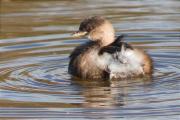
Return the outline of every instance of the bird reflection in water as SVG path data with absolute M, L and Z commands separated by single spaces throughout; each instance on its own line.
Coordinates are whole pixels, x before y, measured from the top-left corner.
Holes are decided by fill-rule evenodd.
M 96 80 L 84 80 L 76 78 L 72 78 L 74 79 L 73 81 L 78 85 L 83 88 L 82 93 L 81 93 L 85 100 L 82 104 L 83 107 L 94 108 L 94 107 L 103 108 L 110 108 L 122 106 L 128 104 L 129 98 L 129 93 L 131 93 L 134 91 L 138 91 L 138 89 L 139 87 L 136 86 L 141 86 L 142 84 L 142 86 L 150 84 L 152 82 L 152 78 L 150 77 L 146 77 L 144 78 L 128 79 L 120 80 L 116 79 L 110 80 L 104 80 L 100 79 Z M 143 89 L 144 91 L 144 88 Z

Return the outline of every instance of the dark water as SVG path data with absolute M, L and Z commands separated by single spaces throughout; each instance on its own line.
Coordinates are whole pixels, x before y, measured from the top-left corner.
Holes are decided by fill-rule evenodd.
M 36 0 L 2 0 L 0 6 L 1 13 L 0 16 L 1 22 L 0 45 L 0 119 L 27 119 L 40 120 L 44 119 L 53 120 L 76 119 L 80 120 L 89 119 L 102 119 L 111 120 L 115 119 L 130 120 L 176 120 L 180 119 L 180 0 L 113 0 L 109 1 L 101 0 L 62 0 L 56 1 Z M 79 22 L 84 18 L 93 15 L 101 15 L 107 17 L 113 24 L 116 30 L 116 36 L 123 33 L 127 34 L 126 40 L 135 46 L 146 50 L 153 57 L 155 68 L 152 79 L 117 80 L 109 81 L 100 80 L 98 81 L 91 81 L 75 80 L 67 73 L 68 57 L 74 47 L 84 42 L 84 39 L 75 40 L 69 35 L 74 31 L 78 29 Z

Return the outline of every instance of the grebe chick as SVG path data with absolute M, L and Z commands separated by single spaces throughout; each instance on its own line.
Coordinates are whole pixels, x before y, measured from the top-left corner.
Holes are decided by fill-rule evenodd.
M 136 77 L 140 76 L 151 75 L 153 70 L 152 60 L 151 60 L 150 56 L 143 51 L 139 49 L 135 48 L 123 41 L 122 40 L 123 36 L 120 36 L 115 39 L 115 34 L 114 29 L 111 23 L 103 17 L 96 16 L 94 17 L 88 18 L 82 21 L 80 25 L 79 30 L 72 35 L 76 37 L 88 36 L 89 40 L 89 41 L 75 48 L 75 50 L 71 53 L 70 58 L 69 66 L 68 70 L 71 75 L 85 79 L 94 79 L 98 78 L 102 79 L 123 78 Z

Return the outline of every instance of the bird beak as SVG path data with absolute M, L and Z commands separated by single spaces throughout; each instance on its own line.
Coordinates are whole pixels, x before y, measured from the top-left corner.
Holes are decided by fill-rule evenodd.
M 71 35 L 74 37 L 82 37 L 87 35 L 87 32 L 85 31 L 78 31 L 74 33 Z

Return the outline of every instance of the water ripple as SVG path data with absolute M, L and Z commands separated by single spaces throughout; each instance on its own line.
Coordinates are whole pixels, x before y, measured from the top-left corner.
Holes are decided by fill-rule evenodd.
M 136 120 L 153 119 L 167 120 L 179 118 L 180 104 L 180 60 L 180 44 L 179 21 L 178 4 L 176 0 L 167 0 L 166 2 L 161 0 L 140 1 L 116 0 L 110 1 L 96 0 L 96 5 L 94 5 L 95 0 L 89 1 L 79 1 L 75 2 L 63 0 L 59 2 L 55 1 L 36 1 L 38 2 L 26 1 L 16 2 L 10 1 L 3 2 L 1 15 L 2 19 L 0 46 L 0 118 L 11 119 L 58 119 L 117 119 L 121 118 L 125 120 L 130 119 Z M 96 14 L 102 14 L 112 21 L 115 27 L 117 36 L 122 34 L 126 35 L 125 40 L 136 47 L 144 49 L 152 56 L 154 63 L 154 73 L 152 77 L 144 78 L 104 81 L 106 80 L 99 80 L 95 81 L 91 80 L 84 80 L 73 78 L 69 75 L 67 70 L 69 60 L 68 56 L 74 47 L 86 41 L 85 39 L 79 39 L 75 40 L 70 37 L 71 33 L 77 29 L 80 20 L 86 16 Z

